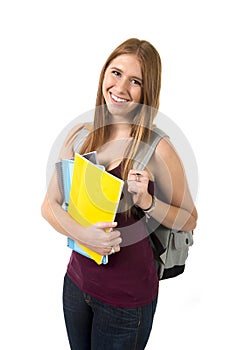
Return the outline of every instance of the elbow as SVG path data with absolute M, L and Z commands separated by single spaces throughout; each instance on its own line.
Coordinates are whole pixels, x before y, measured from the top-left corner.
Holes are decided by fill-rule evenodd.
M 174 224 L 172 228 L 177 229 L 175 230 L 190 232 L 194 230 L 196 228 L 196 224 L 197 224 L 195 219 L 191 217 L 192 218 L 190 218 L 184 223 L 175 225 Z
M 67 233 L 66 231 L 57 219 L 56 215 L 54 214 L 53 207 L 53 202 L 50 203 L 49 198 L 48 200 L 47 194 L 41 206 L 41 214 L 44 219 L 57 231 L 61 233 L 66 235 Z
M 185 210 L 187 209 L 182 209 L 178 208 L 177 216 L 175 211 L 174 215 L 172 217 L 170 216 L 168 221 L 166 220 L 162 222 L 163 225 L 178 231 L 183 231 L 190 232 L 194 230 L 196 228 L 197 224 L 197 212 L 195 208 L 192 212 Z
M 196 228 L 197 224 L 197 220 L 198 216 L 196 211 L 195 209 L 189 217 L 185 225 L 185 231 L 192 231 Z
M 45 203 L 42 203 L 41 208 L 41 215 L 45 220 L 46 218 L 46 208 L 44 204 Z
M 197 224 L 197 220 L 192 216 L 189 221 L 188 224 L 188 230 L 186 231 L 192 231 L 196 228 Z
M 169 224 L 171 225 L 164 225 L 178 231 L 184 231 L 189 232 L 193 231 L 196 227 L 197 223 L 197 221 L 195 217 L 191 215 L 189 215 L 188 218 L 183 218 L 180 220 L 175 220 L 174 223 Z
M 50 213 L 50 208 L 47 196 L 46 196 L 41 206 L 41 216 L 47 221 L 49 221 Z

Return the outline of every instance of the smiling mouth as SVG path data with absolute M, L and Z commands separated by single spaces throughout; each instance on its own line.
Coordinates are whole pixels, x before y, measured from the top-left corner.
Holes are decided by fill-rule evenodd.
M 118 103 L 125 103 L 129 101 L 130 100 L 124 99 L 122 98 L 117 96 L 110 92 L 110 96 L 112 101 Z

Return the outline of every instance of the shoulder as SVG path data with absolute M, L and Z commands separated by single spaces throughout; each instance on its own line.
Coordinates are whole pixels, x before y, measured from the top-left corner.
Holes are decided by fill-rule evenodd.
M 89 123 L 80 123 L 76 125 L 68 132 L 68 133 L 62 146 L 60 154 L 60 158 L 65 158 L 72 157 L 74 154 L 74 146 L 77 142 L 83 138 L 83 136 L 90 132 L 91 128 L 91 124 Z
M 165 137 L 161 138 L 156 147 L 155 154 L 158 156 L 166 158 L 172 157 L 177 155 L 176 151 L 174 147 L 169 138 Z
M 171 143 L 169 135 L 167 134 L 161 129 L 155 125 L 153 125 L 153 126 L 150 139 L 151 147 L 154 149 L 153 156 L 162 157 L 167 158 L 165 157 L 170 157 L 177 154 L 176 153 L 176 152 L 172 143 Z
M 156 147 L 154 154 L 152 158 L 152 165 L 154 169 L 165 167 L 171 172 L 176 172 L 183 168 L 181 160 L 174 146 L 168 137 L 165 137 L 161 138 Z
M 76 125 L 69 131 L 69 132 L 66 137 L 64 145 L 68 146 L 74 143 L 78 136 L 81 135 L 89 133 L 91 131 L 92 127 L 91 123 L 81 123 Z

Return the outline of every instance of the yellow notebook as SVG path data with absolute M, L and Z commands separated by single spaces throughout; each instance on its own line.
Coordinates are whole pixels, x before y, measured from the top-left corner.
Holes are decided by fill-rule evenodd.
M 112 222 L 114 221 L 121 195 L 124 181 L 103 170 L 76 152 L 75 156 L 73 172 L 68 211 L 69 214 L 79 223 L 83 226 L 87 227 L 98 222 Z M 89 249 L 83 245 L 79 245 L 97 264 L 101 264 L 103 256 Z

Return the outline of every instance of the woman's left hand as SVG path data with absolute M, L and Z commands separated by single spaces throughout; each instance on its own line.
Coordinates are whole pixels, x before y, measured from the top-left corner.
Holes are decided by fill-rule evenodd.
M 150 207 L 152 203 L 152 197 L 149 193 L 148 191 L 149 175 L 147 171 L 143 170 L 142 170 L 133 169 L 129 171 L 127 182 L 128 186 L 128 190 L 132 195 L 133 200 L 134 204 L 144 210 Z

